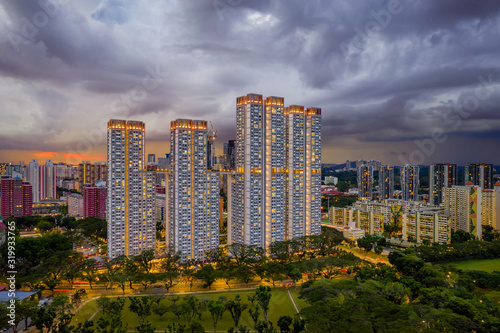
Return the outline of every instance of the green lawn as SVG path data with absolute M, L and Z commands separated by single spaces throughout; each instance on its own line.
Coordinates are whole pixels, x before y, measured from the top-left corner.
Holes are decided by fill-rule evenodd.
M 272 297 L 268 312 L 268 319 L 272 321 L 275 325 L 280 316 L 285 315 L 294 316 L 296 312 L 294 307 L 286 290 L 282 288 L 277 288 L 272 290 Z M 96 300 L 88 302 L 73 318 L 73 323 L 77 324 L 89 318 L 95 313 L 93 319 L 95 323 L 101 316 L 98 312 Z M 250 306 L 250 302 L 247 297 L 253 291 L 227 291 L 229 292 L 205 293 L 199 293 L 195 295 L 200 299 L 207 298 L 216 300 L 220 296 L 225 296 L 229 299 L 233 299 L 238 293 L 243 301 Z M 167 323 L 187 323 L 184 318 L 178 319 L 173 313 L 169 312 L 160 319 L 159 316 L 153 314 L 147 319 L 155 325 L 156 330 L 165 330 Z M 129 301 L 127 298 L 122 315 L 124 322 L 128 324 L 128 330 L 134 330 L 138 325 L 138 320 L 136 315 L 128 310 Z M 230 312 L 226 312 L 217 327 L 217 331 L 227 331 L 234 323 L 229 313 Z M 205 311 L 202 316 L 201 322 L 207 331 L 213 331 L 213 326 L 211 317 L 209 312 Z M 246 309 L 239 323 L 253 329 L 253 322 Z M 292 288 L 291 292 L 295 302 L 299 310 L 308 305 L 302 300 L 298 299 L 298 294 L 296 290 Z M 168 297 L 161 302 L 170 305 L 172 303 Z M 262 313 L 260 318 L 263 319 Z
M 500 259 L 482 259 L 478 260 L 469 260 L 457 262 L 454 262 L 453 265 L 460 269 L 469 270 L 477 270 L 489 272 L 498 271 L 500 271 Z

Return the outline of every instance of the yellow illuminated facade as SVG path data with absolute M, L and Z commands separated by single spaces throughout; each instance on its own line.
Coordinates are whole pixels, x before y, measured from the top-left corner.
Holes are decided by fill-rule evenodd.
M 139 121 L 113 120 L 108 121 L 107 154 L 107 161 L 108 165 L 107 174 L 108 197 L 107 204 L 108 238 L 108 254 L 110 259 L 123 255 L 129 256 L 139 254 L 144 251 L 155 249 L 156 230 L 155 219 L 156 215 L 155 208 L 155 173 L 145 171 L 144 158 L 145 124 Z

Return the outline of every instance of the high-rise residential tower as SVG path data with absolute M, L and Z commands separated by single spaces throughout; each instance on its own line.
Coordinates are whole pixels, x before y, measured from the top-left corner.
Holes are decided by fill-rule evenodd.
M 320 234 L 321 204 L 317 198 L 321 196 L 321 110 L 317 108 L 305 108 L 301 106 L 293 105 L 285 108 L 285 153 L 286 157 L 285 164 L 286 173 L 285 194 L 285 238 L 290 239 L 307 235 Z
M 290 107 L 286 113 L 282 97 L 271 96 L 266 98 L 255 93 L 236 98 L 236 123 L 237 127 L 236 150 L 236 172 L 230 181 L 231 187 L 228 191 L 231 197 L 230 210 L 228 217 L 228 243 L 236 242 L 268 248 L 271 243 L 300 235 L 319 234 L 320 229 L 321 139 L 321 110 L 316 108 Z M 293 219 L 290 218 L 291 203 L 304 214 Z
M 493 180 L 493 164 L 487 164 L 483 163 L 479 164 L 475 164 L 471 164 L 463 166 L 463 174 L 464 184 L 470 181 L 475 185 L 479 186 L 483 189 L 493 189 L 494 185 Z
M 402 200 L 407 201 L 418 201 L 419 176 L 419 167 L 412 165 L 405 165 L 401 167 L 401 180 Z
M 391 166 L 384 165 L 380 167 L 379 174 L 379 199 L 392 199 L 394 192 L 394 168 Z
M 208 134 L 206 121 L 179 119 L 171 122 L 170 133 L 170 163 L 171 167 L 169 181 L 166 239 L 167 249 L 177 252 L 181 251 L 181 260 L 185 261 L 190 259 L 203 260 L 207 252 L 219 247 L 219 176 L 217 172 L 207 171 L 207 146 Z
M 450 187 L 457 185 L 458 174 L 457 171 L 457 164 L 450 164 L 434 164 L 430 166 L 429 173 L 429 202 L 435 205 L 440 205 L 442 202 L 443 188 Z
M 108 188 L 107 196 L 108 248 L 108 255 L 110 259 L 123 255 L 129 256 L 139 254 L 144 251 L 155 249 L 156 230 L 155 219 L 155 202 L 154 173 L 145 171 L 144 158 L 145 124 L 139 121 L 113 120 L 108 121 L 107 146 L 107 155 L 108 171 L 107 184 Z
M 358 197 L 372 199 L 373 178 L 373 167 L 364 164 L 359 166 L 357 170 L 358 192 Z

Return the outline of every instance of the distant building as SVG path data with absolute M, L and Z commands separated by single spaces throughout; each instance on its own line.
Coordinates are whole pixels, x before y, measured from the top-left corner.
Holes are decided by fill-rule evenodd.
M 82 195 L 80 194 L 72 193 L 67 196 L 68 210 L 68 215 L 74 217 L 83 217 L 84 215 L 84 199 Z
M 104 182 L 102 182 L 101 185 L 88 185 L 84 186 L 83 191 L 83 215 L 85 218 L 90 217 L 94 217 L 102 219 L 106 219 L 106 209 L 107 189 Z
M 332 184 L 337 185 L 338 183 L 338 178 L 333 176 L 326 176 L 325 179 L 324 183 L 327 184 L 325 185 Z
M 419 167 L 412 165 L 405 165 L 401 167 L 401 179 L 402 201 L 418 201 L 419 197 L 418 198 L 419 178 Z
M 394 194 L 394 169 L 392 166 L 384 165 L 380 167 L 379 174 L 379 199 L 392 199 Z
M 462 230 L 473 234 L 477 239 L 481 239 L 482 234 L 481 227 L 482 222 L 481 220 L 482 214 L 481 210 L 482 206 L 482 191 L 480 187 L 475 185 L 470 181 L 464 186 L 454 186 L 450 188 L 444 188 L 443 192 L 444 214 L 450 217 L 453 230 Z
M 236 145 L 236 141 L 234 140 L 229 140 L 223 144 L 223 150 L 222 161 L 220 161 L 221 167 L 222 169 L 227 170 L 235 170 Z
M 478 163 L 474 164 L 470 164 L 463 167 L 463 174 L 464 184 L 470 181 L 475 185 L 479 186 L 483 189 L 493 189 L 493 164 L 487 164 L 483 163 L 479 164 Z
M 373 181 L 373 167 L 363 164 L 357 169 L 358 189 L 358 196 L 361 198 L 365 198 L 372 199 Z
M 446 164 L 434 164 L 430 166 L 429 171 L 429 202 L 435 205 L 440 205 L 443 200 L 443 188 L 451 187 L 458 184 L 458 179 L 457 164 Z
M 105 181 L 107 176 L 107 164 L 104 162 L 96 162 L 93 164 L 87 161 L 85 161 L 78 165 L 77 172 L 77 177 L 78 181 L 77 186 L 77 190 L 81 192 L 84 186 L 93 184 L 100 180 Z
M 57 188 L 57 172 L 56 167 L 50 159 L 46 161 L 45 165 L 38 164 L 38 160 L 32 160 L 29 165 L 28 171 L 29 177 L 28 175 L 29 182 L 32 186 L 33 196 L 33 202 L 40 202 L 41 200 L 45 200 L 56 199 L 57 197 L 56 186 Z
M 19 178 L 14 179 L 7 176 L 1 176 L 1 183 L 0 187 L 1 191 L 1 201 L 0 212 L 1 216 L 8 217 L 12 216 L 17 217 L 27 216 L 33 214 L 33 195 L 32 186 L 27 182 L 23 182 L 23 180 Z
M 151 163 L 156 163 L 156 155 L 154 154 L 148 154 L 147 159 L 148 164 Z

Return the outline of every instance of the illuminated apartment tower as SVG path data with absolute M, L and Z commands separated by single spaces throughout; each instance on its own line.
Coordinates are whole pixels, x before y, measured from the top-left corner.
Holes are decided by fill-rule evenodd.
M 307 235 L 320 234 L 321 224 L 320 218 L 321 206 L 320 198 L 321 194 L 321 109 L 311 108 L 306 109 L 302 106 L 292 105 L 285 109 L 285 141 L 286 162 L 285 211 L 285 238 L 290 239 Z
M 359 166 L 357 170 L 358 190 L 358 197 L 372 199 L 373 177 L 373 167 L 364 164 Z
M 166 240 L 167 250 L 181 251 L 181 260 L 185 261 L 190 259 L 203 260 L 207 252 L 219 247 L 219 176 L 217 172 L 207 171 L 207 121 L 178 119 L 171 122 L 170 155 L 170 163 L 171 167 L 168 196 L 167 235 Z
M 402 200 L 407 201 L 418 201 L 419 174 L 419 167 L 412 165 L 405 165 L 401 167 L 401 178 Z
M 237 98 L 236 113 L 237 136 L 236 145 L 236 172 L 231 182 L 231 208 L 229 214 L 228 240 L 230 244 L 235 242 L 267 248 L 271 243 L 300 235 L 320 234 L 320 227 L 321 141 L 320 137 L 321 125 L 321 109 L 310 108 L 305 111 L 303 107 L 291 106 L 285 116 L 284 98 L 271 96 L 264 98 L 256 93 Z M 291 216 L 289 209 L 296 205 L 295 209 L 302 212 L 302 216 Z
M 457 164 L 434 164 L 430 166 L 429 173 L 429 203 L 436 205 L 440 205 L 443 201 L 442 197 L 443 195 L 443 188 L 450 187 L 457 184 L 458 173 L 457 172 Z
M 391 166 L 384 165 L 380 167 L 379 174 L 379 199 L 392 199 L 394 191 L 394 168 Z
M 481 164 L 470 164 L 463 167 L 463 172 L 464 184 L 470 181 L 475 185 L 479 186 L 483 189 L 493 189 L 493 164 L 488 164 L 483 163 Z
M 107 159 L 108 171 L 107 184 L 108 188 L 107 195 L 108 249 L 108 255 L 110 259 L 123 255 L 137 255 L 146 250 L 155 249 L 156 228 L 155 221 L 155 202 L 154 173 L 144 171 L 144 159 L 145 123 L 137 121 L 112 120 L 108 121 L 107 145 Z

